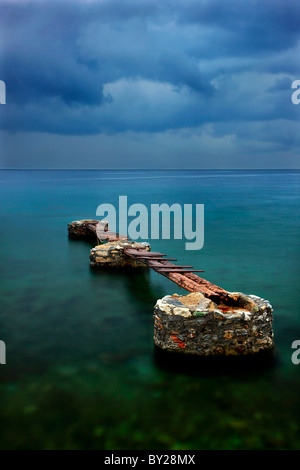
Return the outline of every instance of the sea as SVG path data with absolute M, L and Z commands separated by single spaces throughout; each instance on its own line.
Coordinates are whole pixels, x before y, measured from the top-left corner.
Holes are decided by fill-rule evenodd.
M 200 450 L 211 449 L 300 449 L 300 365 L 292 361 L 293 343 L 300 340 L 300 217 L 300 171 L 286 170 L 1 170 L 0 177 L 0 339 L 6 346 L 6 364 L 0 364 L 0 449 Z M 96 271 L 90 268 L 89 257 L 93 242 L 68 239 L 67 226 L 70 221 L 96 217 L 97 206 L 106 202 L 118 208 L 119 196 L 127 196 L 128 204 L 142 203 L 150 210 L 151 204 L 204 204 L 204 246 L 198 250 L 187 250 L 184 239 L 148 239 L 153 249 L 175 258 L 181 263 L 205 270 L 202 277 L 228 290 L 257 295 L 270 301 L 273 307 L 275 349 L 265 358 L 202 361 L 174 355 L 162 355 L 153 346 L 153 311 L 156 301 L 166 295 L 188 293 L 167 278 L 151 271 Z

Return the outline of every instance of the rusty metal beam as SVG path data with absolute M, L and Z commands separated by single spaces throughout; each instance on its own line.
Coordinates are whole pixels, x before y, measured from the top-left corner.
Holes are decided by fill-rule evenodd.
M 178 268 L 174 269 L 169 267 L 164 267 L 160 268 L 156 267 L 153 269 L 160 273 L 162 272 L 169 273 L 181 273 L 198 272 L 204 272 L 202 271 L 191 268 Z
M 156 256 L 152 257 L 145 257 L 141 256 L 143 257 L 135 257 L 138 259 L 142 261 L 143 260 L 151 259 L 151 263 L 153 261 L 176 261 L 178 260 L 174 258 L 170 258 L 154 257 Z
M 168 261 L 178 261 L 174 258 L 167 258 L 165 254 L 158 252 L 149 252 L 142 250 L 137 250 L 130 248 L 125 248 L 124 253 L 128 256 L 137 260 L 147 265 L 158 273 L 166 277 L 181 287 L 190 292 L 201 292 L 207 297 L 218 302 L 226 300 L 228 297 L 228 292 L 220 287 L 194 274 L 196 272 L 205 272 L 201 270 L 194 269 L 192 266 L 182 265 L 176 266 Z M 115 241 L 128 239 L 128 237 L 120 235 L 109 230 L 107 222 L 94 220 L 86 220 L 85 226 L 101 240 Z

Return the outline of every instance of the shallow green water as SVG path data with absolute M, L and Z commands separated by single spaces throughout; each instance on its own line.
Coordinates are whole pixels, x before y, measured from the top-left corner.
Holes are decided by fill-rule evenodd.
M 1 171 L 0 175 L 1 217 L 0 252 L 1 259 L 0 310 L 0 339 L 6 342 L 8 364 L 0 366 L 0 447 L 6 449 L 190 449 L 300 448 L 300 411 L 299 407 L 300 367 L 291 363 L 291 343 L 300 338 L 299 301 L 300 172 L 210 171 L 197 172 L 131 171 Z M 67 223 L 73 220 L 95 216 L 96 207 L 105 201 L 117 205 L 119 195 L 128 195 L 128 203 L 205 203 L 205 246 L 200 252 L 185 251 L 184 240 L 155 240 L 151 242 L 153 250 L 166 253 L 182 262 L 205 270 L 204 277 L 229 290 L 255 294 L 270 300 L 274 309 L 275 352 L 269 362 L 214 364 L 194 363 L 190 366 L 157 356 L 153 349 L 153 307 L 157 299 L 164 295 L 182 291 L 170 281 L 155 273 L 134 274 L 95 272 L 89 269 L 89 243 L 67 240 Z

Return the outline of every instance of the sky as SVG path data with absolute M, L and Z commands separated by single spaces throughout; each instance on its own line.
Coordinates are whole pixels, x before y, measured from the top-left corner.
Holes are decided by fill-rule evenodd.
M 300 168 L 300 106 L 292 103 L 292 82 L 300 79 L 300 0 L 61 0 L 2 0 L 0 6 L 0 79 L 6 83 L 6 104 L 0 104 L 0 168 L 7 168 L 204 168 Z

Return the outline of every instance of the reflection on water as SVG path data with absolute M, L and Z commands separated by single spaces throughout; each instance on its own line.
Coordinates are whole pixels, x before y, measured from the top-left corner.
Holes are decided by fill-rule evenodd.
M 163 370 L 177 374 L 181 374 L 193 377 L 205 378 L 206 377 L 217 377 L 226 376 L 235 379 L 247 379 L 251 376 L 258 376 L 265 373 L 270 370 L 278 364 L 278 360 L 275 351 L 266 351 L 250 356 L 218 357 L 200 357 L 180 354 L 175 352 L 169 353 L 160 349 L 155 347 L 153 355 L 154 361 L 157 366 Z
M 1 228 L 0 339 L 6 342 L 8 364 L 0 367 L 0 447 L 6 449 L 189 449 L 300 448 L 299 419 L 300 367 L 291 363 L 291 342 L 300 338 L 299 311 L 299 217 L 299 172 L 171 172 L 137 172 L 76 172 L 1 172 Z M 187 252 L 181 240 L 156 240 L 151 243 L 153 250 L 163 252 L 185 264 L 205 269 L 204 277 L 227 289 L 256 294 L 271 301 L 274 308 L 275 351 L 268 355 L 218 361 L 165 355 L 153 348 L 153 308 L 157 299 L 168 294 L 185 292 L 166 278 L 151 271 L 133 272 L 94 271 L 89 266 L 90 243 L 67 240 L 67 224 L 72 220 L 95 216 L 96 207 L 103 202 L 116 203 L 121 194 L 127 194 L 129 203 L 205 203 L 205 247 L 198 252 Z M 17 218 L 19 233 L 11 232 Z

